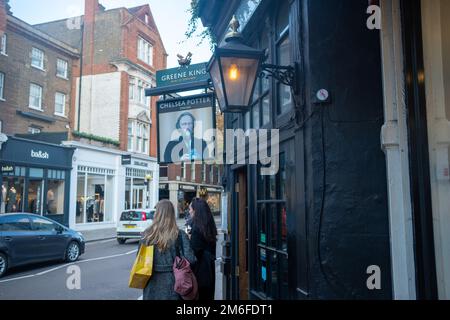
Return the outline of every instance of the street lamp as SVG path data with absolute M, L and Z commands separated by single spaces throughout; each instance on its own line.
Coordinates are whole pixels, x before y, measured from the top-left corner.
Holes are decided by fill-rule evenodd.
M 145 177 L 144 183 L 146 186 L 146 196 L 147 208 L 150 208 L 150 183 L 152 182 L 153 178 L 154 177 L 150 174 L 147 174 Z
M 216 48 L 214 53 L 208 65 L 208 70 L 215 89 L 216 96 L 219 102 L 219 106 L 222 112 L 246 112 L 249 108 L 257 77 L 260 76 L 272 76 L 284 84 L 290 86 L 296 94 L 297 66 L 280 66 L 269 64 L 263 64 L 266 58 L 264 50 L 258 50 L 243 44 L 243 37 L 238 31 L 240 24 L 234 15 L 229 27 L 233 30 L 225 36 L 225 45 Z

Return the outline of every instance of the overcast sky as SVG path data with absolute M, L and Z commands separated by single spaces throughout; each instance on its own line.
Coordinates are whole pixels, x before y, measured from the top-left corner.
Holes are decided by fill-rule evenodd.
M 107 10 L 112 8 L 125 7 L 129 8 L 145 4 L 149 4 L 166 50 L 169 55 L 168 60 L 168 68 L 178 66 L 176 55 L 178 53 L 184 56 L 189 52 L 193 53 L 192 63 L 207 62 L 211 56 L 210 46 L 208 42 L 204 41 L 203 45 L 198 45 L 199 39 L 195 38 L 184 43 L 180 43 L 186 39 L 184 34 L 187 29 L 190 14 L 186 11 L 189 9 L 191 0 L 100 0 L 100 2 Z M 30 24 L 36 24 L 81 15 L 84 11 L 84 0 L 40 0 L 36 1 L 26 0 L 10 0 L 11 9 L 14 16 Z M 199 21 L 200 31 L 203 27 Z

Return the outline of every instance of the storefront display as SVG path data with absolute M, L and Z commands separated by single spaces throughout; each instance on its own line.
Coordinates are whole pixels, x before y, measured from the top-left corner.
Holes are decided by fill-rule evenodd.
M 28 212 L 49 217 L 63 224 L 68 224 L 68 190 L 73 149 L 69 148 L 12 137 L 2 146 L 0 154 L 1 168 L 1 182 L 0 213 Z

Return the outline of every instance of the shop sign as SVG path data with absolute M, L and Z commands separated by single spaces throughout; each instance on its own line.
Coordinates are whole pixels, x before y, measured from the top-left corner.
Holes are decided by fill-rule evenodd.
M 36 151 L 32 149 L 31 152 L 31 158 L 45 159 L 49 159 L 50 156 L 49 155 L 47 152 L 43 152 L 42 150 Z
M 181 184 L 180 189 L 192 191 L 194 191 L 197 189 L 193 186 L 188 186 L 182 185 Z
M 131 155 L 122 155 L 122 165 L 131 165 Z
M 144 167 L 148 167 L 148 163 L 140 161 L 134 161 L 134 165 L 137 166 Z
M 14 168 L 13 166 L 3 165 L 1 167 L 1 172 L 4 173 L 10 173 L 14 172 Z

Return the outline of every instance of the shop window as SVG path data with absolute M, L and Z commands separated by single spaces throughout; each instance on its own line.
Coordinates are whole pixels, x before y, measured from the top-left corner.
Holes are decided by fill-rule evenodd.
M 145 181 L 145 177 L 148 175 L 153 176 L 153 172 L 146 170 L 127 168 L 126 171 L 125 199 L 125 210 L 134 209 L 147 209 L 151 207 L 151 199 L 150 194 L 147 199 L 147 191 L 150 186 L 146 185 Z
M 113 219 L 112 213 L 114 200 L 112 196 L 114 188 L 114 170 L 110 170 L 85 167 L 79 167 L 77 186 L 77 214 L 76 223 L 90 223 L 111 222 Z
M 0 207 L 0 213 L 5 213 L 24 212 L 23 204 L 25 187 L 25 179 L 20 177 L 4 177 L 2 179 L 2 185 Z M 23 173 L 21 169 L 16 167 L 12 175 L 21 176 L 25 176 L 25 168 L 23 168 Z
M 62 215 L 64 214 L 65 186 L 65 171 L 49 170 L 48 173 L 48 184 L 47 188 L 46 209 L 46 214 L 55 214 Z

